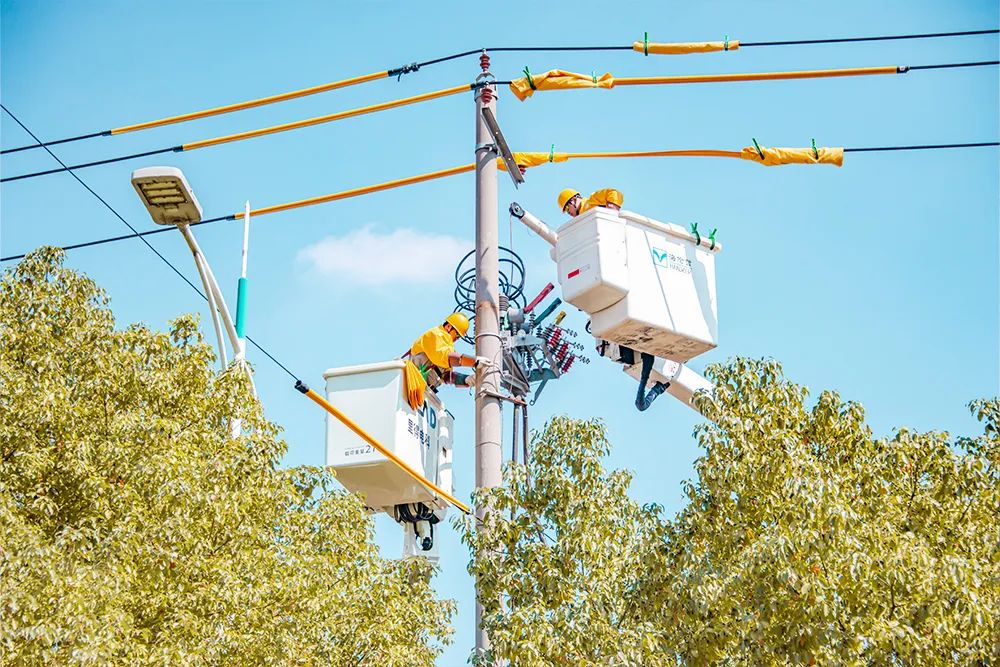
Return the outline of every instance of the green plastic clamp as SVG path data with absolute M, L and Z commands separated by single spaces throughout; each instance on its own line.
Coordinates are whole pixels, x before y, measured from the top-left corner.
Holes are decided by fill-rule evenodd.
M 644 55 L 647 56 L 649 55 L 648 50 L 648 32 L 644 32 L 644 38 L 643 42 L 644 46 Z
M 762 161 L 766 158 L 765 157 L 756 139 L 757 138 L 752 138 L 752 140 L 757 151 Z
M 815 138 L 812 138 L 812 149 L 814 154 L 814 158 L 818 160 L 819 159 L 819 155 L 817 149 L 815 141 Z
M 534 82 L 528 66 L 525 66 L 523 70 L 528 82 L 531 89 L 533 90 L 537 90 L 536 86 Z
M 697 228 L 698 223 L 694 222 L 691 225 L 691 233 L 695 236 L 696 240 L 696 245 L 699 246 L 701 245 L 701 236 Z
M 716 237 L 717 228 L 713 228 L 710 233 L 708 237 L 710 241 L 710 250 L 714 250 L 716 245 L 716 240 L 715 235 Z

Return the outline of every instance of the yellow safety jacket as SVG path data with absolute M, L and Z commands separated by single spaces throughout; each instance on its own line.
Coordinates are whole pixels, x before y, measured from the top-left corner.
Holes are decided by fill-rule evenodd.
M 602 206 L 606 206 L 613 203 L 619 207 L 623 206 L 623 195 L 619 190 L 609 188 L 596 191 L 589 196 L 581 205 L 578 212 L 582 214 L 595 207 Z
M 424 394 L 428 386 L 436 387 L 443 383 L 450 373 L 451 363 L 449 357 L 454 351 L 455 345 L 450 334 L 440 325 L 425 332 L 411 346 L 404 373 L 404 388 L 408 404 L 416 410 L 424 405 Z

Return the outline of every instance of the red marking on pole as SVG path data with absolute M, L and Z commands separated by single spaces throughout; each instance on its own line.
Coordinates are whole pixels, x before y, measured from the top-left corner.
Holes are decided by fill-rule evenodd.
M 581 269 L 576 269 L 572 271 L 567 275 L 567 279 L 570 279 L 580 274 L 581 273 Z

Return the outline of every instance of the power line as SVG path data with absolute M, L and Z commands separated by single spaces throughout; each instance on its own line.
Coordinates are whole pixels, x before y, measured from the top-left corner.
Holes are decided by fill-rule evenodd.
M 0 150 L 0 155 L 132 131 L 144 129 L 217 115 L 320 93 L 381 78 L 398 77 L 425 67 L 479 54 L 484 50 L 488 52 L 533 52 L 618 51 L 634 50 L 634 46 L 607 45 L 603 46 L 514 46 L 486 47 L 458 52 L 440 57 L 352 78 L 247 101 L 132 125 L 8 149 Z M 1000 33 L 1000 29 L 982 30 L 819 39 L 749 42 L 740 42 L 740 48 L 756 47 L 805 45 L 941 38 L 995 34 Z
M 983 30 L 899 35 L 863 37 L 821 39 L 754 42 L 740 42 L 740 47 L 807 45 L 841 43 L 921 39 L 994 34 L 1000 33 L 998 29 Z
M 844 152 L 882 152 L 992 147 L 1000 146 L 1000 142 L 971 142 L 969 143 L 935 144 L 896 146 L 844 148 Z M 123 235 L 74 244 L 61 247 L 64 251 L 100 245 L 172 231 L 173 227 L 162 227 L 137 233 L 133 228 L 133 234 Z M 323 203 L 344 198 L 348 194 L 352 196 L 362 195 L 383 189 L 381 186 L 370 186 L 366 188 L 357 188 L 343 192 L 293 203 L 295 205 L 309 205 L 313 203 Z M 240 214 L 231 214 L 203 220 L 190 226 L 200 226 L 222 221 L 230 221 L 238 219 Z M 287 209 L 292 205 L 280 205 L 259 210 L 257 214 Z M 466 166 L 432 173 L 457 173 L 470 170 Z M 413 177 L 406 179 L 398 179 L 399 184 L 407 184 L 420 181 L 423 177 Z M 27 253 L 0 258 L 0 262 L 22 259 Z
M 326 115 L 264 128 L 138 153 L 68 166 L 61 162 L 62 167 L 0 178 L 0 183 L 33 178 L 71 170 L 76 170 L 171 152 L 183 152 L 316 125 L 456 94 L 474 87 L 478 84 L 465 84 L 449 88 Z M 923 70 L 991 66 L 1000 64 L 999 60 L 974 62 L 908 66 L 894 66 L 782 72 L 762 72 L 733 74 L 687 75 L 663 77 L 621 77 L 615 80 L 615 85 L 720 83 L 725 82 L 815 78 L 893 74 L 905 74 L 911 71 Z M 512 81 L 496 81 L 496 85 L 511 85 Z
M 121 239 L 138 237 L 148 248 L 203 299 L 208 300 L 205 294 L 178 269 L 143 237 L 149 233 L 140 233 L 114 208 L 88 185 L 70 168 L 66 168 L 73 177 L 89 192 L 96 198 L 124 224 L 131 230 L 134 234 L 117 238 Z M 265 349 L 250 337 L 246 336 L 247 340 L 297 382 L 298 378 Z M 0 103 L 0 107 L 26 132 L 34 139 L 38 141 L 37 137 L 5 106 Z M 42 146 L 55 160 L 65 167 L 61 159 L 52 152 L 48 146 Z M 96 245 L 95 242 L 88 245 Z M 20 254 L 19 258 L 25 256 Z

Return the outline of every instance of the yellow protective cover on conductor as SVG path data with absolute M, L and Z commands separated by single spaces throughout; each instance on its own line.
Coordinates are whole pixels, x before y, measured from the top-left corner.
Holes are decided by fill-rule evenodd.
M 742 149 L 740 158 L 768 166 L 776 166 L 790 164 L 831 164 L 839 167 L 843 165 L 844 153 L 844 148 L 835 148 L 823 147 L 816 149 L 816 154 L 812 148 L 798 148 L 762 147 L 761 152 L 765 155 L 762 159 L 756 147 L 750 146 Z
M 602 88 L 609 89 L 614 87 L 614 77 L 609 72 L 600 76 L 580 74 L 557 69 L 537 74 L 532 74 L 530 82 L 528 76 L 511 81 L 510 88 L 514 95 L 522 101 L 529 97 L 537 90 L 552 90 L 582 88 Z
M 413 344 L 410 351 L 411 356 L 415 356 L 420 353 L 424 353 L 430 362 L 439 368 L 444 369 L 450 369 L 449 355 L 454 351 L 454 342 L 448 332 L 441 326 L 437 326 L 423 333 Z
M 427 385 L 425 378 L 411 361 L 407 359 L 404 369 L 404 395 L 411 408 L 418 409 L 424 405 L 424 398 Z
M 524 152 L 513 152 L 514 162 L 520 167 L 529 168 L 535 167 L 550 162 L 566 162 L 569 158 L 567 153 Z M 502 158 L 497 158 L 497 165 L 502 170 L 507 170 Z
M 654 43 L 634 42 L 633 50 L 642 53 L 668 55 L 677 55 L 738 50 L 740 43 L 737 39 L 727 43 L 723 41 L 676 43 Z
M 580 214 L 584 213 L 593 208 L 610 204 L 614 204 L 620 207 L 623 205 L 623 195 L 619 190 L 609 188 L 597 191 L 591 194 L 581 205 L 579 211 Z

